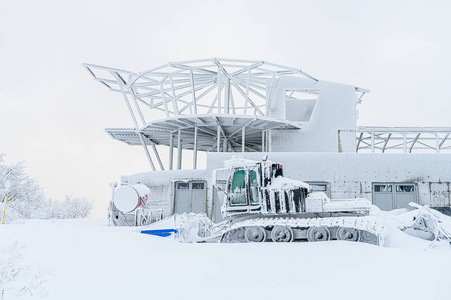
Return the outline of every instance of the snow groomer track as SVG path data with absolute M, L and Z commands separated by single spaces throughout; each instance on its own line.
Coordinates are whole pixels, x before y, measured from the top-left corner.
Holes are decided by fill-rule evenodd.
M 375 217 L 366 216 L 364 217 L 342 217 L 320 218 L 297 218 L 293 217 L 275 218 L 258 218 L 234 222 L 229 226 L 225 228 L 225 232 L 222 235 L 221 242 L 227 243 L 240 242 L 282 242 L 305 241 L 314 242 L 318 241 L 341 240 L 360 242 L 383 246 L 384 238 L 384 229 L 383 222 L 379 219 Z

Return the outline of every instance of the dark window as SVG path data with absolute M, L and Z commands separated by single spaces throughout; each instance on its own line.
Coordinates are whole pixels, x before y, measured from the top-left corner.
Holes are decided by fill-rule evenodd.
M 258 188 L 257 173 L 256 171 L 252 170 L 249 172 L 250 182 L 250 198 L 251 204 L 259 204 Z
M 398 185 L 396 189 L 397 192 L 414 192 L 414 186 L 412 185 Z
M 246 194 L 245 181 L 245 170 L 238 170 L 234 172 L 234 173 L 232 181 L 230 194 L 231 202 L 232 205 L 243 205 L 247 204 Z
M 329 197 L 331 197 L 330 192 L 330 183 L 328 182 L 320 182 L 306 181 L 306 183 L 308 183 L 312 189 L 313 192 L 323 192 Z
M 177 185 L 177 189 L 189 189 L 189 184 L 186 182 L 179 182 Z
M 204 183 L 192 183 L 192 189 L 204 189 Z
M 312 191 L 317 192 L 326 192 L 327 190 L 327 185 L 323 184 L 325 185 L 317 184 L 313 184 L 315 185 L 311 185 L 312 189 Z
M 388 185 L 374 185 L 374 191 L 377 192 L 392 192 L 392 185 L 386 184 Z

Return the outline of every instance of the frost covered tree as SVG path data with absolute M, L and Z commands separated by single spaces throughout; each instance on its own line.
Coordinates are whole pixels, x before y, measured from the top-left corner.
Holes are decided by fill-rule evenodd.
M 85 198 L 78 198 L 70 196 L 66 196 L 65 201 L 46 200 L 42 189 L 37 182 L 25 173 L 23 162 L 8 165 L 4 164 L 0 153 L 0 189 L 4 188 L 7 181 L 11 184 L 9 189 L 5 221 L 9 222 L 16 219 L 32 219 L 75 218 L 83 218 L 87 217 L 94 204 Z M 5 197 L 5 193 L 0 193 L 0 218 L 3 214 Z
M 42 207 L 44 206 L 45 202 L 44 194 L 42 189 L 35 180 L 29 177 L 25 172 L 23 162 L 10 165 L 6 165 L 0 162 L 0 187 L 4 189 L 7 180 L 11 183 L 8 194 L 8 198 L 6 220 L 34 218 L 38 218 L 42 217 Z M 2 204 L 0 208 L 3 216 L 5 196 L 3 192 L 0 196 Z
M 63 219 L 84 218 L 88 216 L 90 211 L 93 206 L 93 202 L 86 199 L 86 197 L 78 198 L 66 195 L 65 197 L 65 201 L 55 201 L 51 200 L 47 201 L 45 212 L 45 219 Z

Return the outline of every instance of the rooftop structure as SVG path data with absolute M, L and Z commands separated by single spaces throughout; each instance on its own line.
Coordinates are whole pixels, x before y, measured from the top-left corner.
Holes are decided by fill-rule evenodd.
M 167 169 L 173 169 L 174 148 L 178 149 L 176 169 L 182 168 L 182 149 L 193 150 L 193 169 L 197 168 L 197 151 L 216 152 L 312 152 L 346 153 L 367 152 L 393 153 L 446 152 L 451 149 L 450 128 L 404 128 L 358 127 L 356 123 L 356 106 L 369 91 L 358 87 L 319 80 L 299 69 L 261 61 L 211 58 L 199 60 L 172 62 L 141 72 L 134 72 L 88 64 L 83 65 L 96 80 L 112 91 L 121 93 L 133 122 L 133 128 L 111 128 L 105 129 L 113 138 L 131 145 L 142 145 L 152 169 L 157 170 L 147 146 L 152 148 L 160 169 L 165 170 L 164 164 L 155 145 L 167 145 L 169 159 Z

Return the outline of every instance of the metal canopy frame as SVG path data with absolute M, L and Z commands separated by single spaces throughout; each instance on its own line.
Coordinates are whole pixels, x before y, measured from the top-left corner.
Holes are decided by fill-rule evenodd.
M 112 91 L 121 93 L 134 124 L 134 129 L 107 129 L 108 133 L 114 138 L 132 145 L 142 145 L 152 169 L 156 169 L 148 149 L 150 144 L 157 159 L 160 169 L 165 170 L 155 145 L 169 145 L 169 169 L 173 169 L 172 160 L 174 148 L 178 148 L 177 161 L 177 168 L 181 169 L 182 149 L 193 149 L 193 168 L 197 166 L 197 151 L 269 151 L 269 129 L 300 129 L 302 124 L 268 118 L 271 96 L 271 89 L 278 78 L 282 76 L 298 76 L 314 81 L 318 80 L 299 69 L 279 65 L 263 61 L 247 60 L 237 60 L 218 58 L 197 60 L 172 62 L 138 73 L 90 64 L 82 64 L 93 78 Z M 357 91 L 363 95 L 365 91 Z
M 133 112 L 134 118 L 143 127 L 146 123 L 145 113 L 151 110 L 153 120 L 157 111 L 161 112 L 165 118 L 182 115 L 212 114 L 210 113 L 268 116 L 269 106 L 268 96 L 273 82 L 280 76 L 290 75 L 303 77 L 314 81 L 318 80 L 299 69 L 279 65 L 263 61 L 245 60 L 235 60 L 218 58 L 173 62 L 138 73 L 90 64 L 82 64 L 94 79 L 113 91 L 123 93 L 130 104 L 128 108 Z
M 158 145 L 163 145 L 170 146 L 172 138 L 180 132 L 181 132 L 184 149 L 206 151 L 219 151 L 244 152 L 243 150 L 252 152 L 257 151 L 262 151 L 262 133 L 272 129 L 301 129 L 300 125 L 290 122 L 261 117 L 218 115 L 202 115 L 198 116 L 189 116 L 159 120 L 149 123 L 139 131 L 144 135 L 146 144 L 150 145 L 154 143 Z M 114 138 L 130 145 L 140 145 L 139 133 L 133 129 L 123 128 L 109 128 L 105 130 Z M 228 149 L 222 149 L 224 141 Z M 220 148 L 217 147 L 218 138 L 220 142 Z
M 197 168 L 197 151 L 215 152 L 260 152 L 269 150 L 269 130 L 276 129 L 301 129 L 300 125 L 291 122 L 256 116 L 241 116 L 219 115 L 215 114 L 213 115 L 207 115 L 175 117 L 155 121 L 149 123 L 138 131 L 132 128 L 110 128 L 106 129 L 112 138 L 126 143 L 130 145 L 141 145 L 144 143 L 146 149 L 148 144 L 156 151 L 155 145 L 162 145 L 169 146 L 169 169 L 173 169 L 174 148 L 178 148 L 177 163 L 177 168 L 181 169 L 182 149 L 193 150 L 193 167 Z M 157 158 L 161 169 L 164 170 L 161 159 Z
M 411 152 L 424 153 L 430 152 L 435 153 L 451 152 L 451 128 L 445 127 L 396 127 L 392 128 L 388 127 L 359 127 L 357 131 L 357 137 L 356 152 L 384 153 L 390 152 L 413 153 Z

